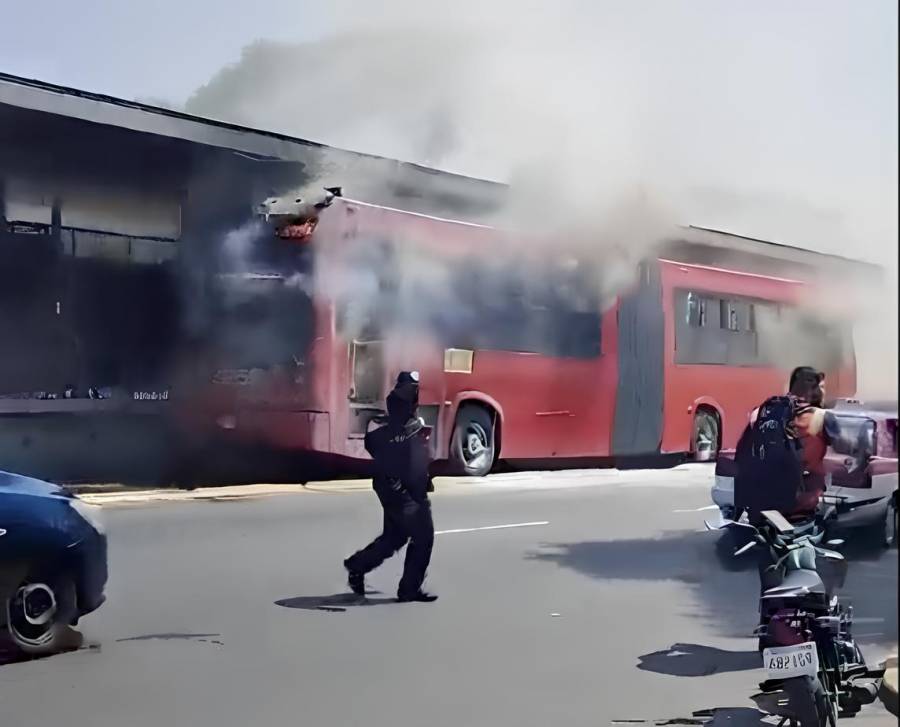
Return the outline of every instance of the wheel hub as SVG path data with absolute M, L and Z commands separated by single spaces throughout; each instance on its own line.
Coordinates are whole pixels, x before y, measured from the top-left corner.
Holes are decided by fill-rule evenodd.
M 471 455 L 476 456 L 482 453 L 485 449 L 484 445 L 478 435 L 474 433 L 470 433 L 468 437 L 467 446 L 468 451 Z
M 488 454 L 489 450 L 487 434 L 482 427 L 475 423 L 470 423 L 467 428 L 464 441 L 463 454 L 464 458 L 469 466 L 475 466 Z
M 30 584 L 21 588 L 18 595 L 22 604 L 22 613 L 27 623 L 34 626 L 43 626 L 51 621 L 56 612 L 56 601 L 53 591 L 46 584 Z

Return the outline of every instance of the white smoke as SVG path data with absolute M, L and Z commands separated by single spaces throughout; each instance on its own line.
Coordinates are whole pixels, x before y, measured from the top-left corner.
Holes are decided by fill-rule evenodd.
M 221 255 L 220 265 L 230 273 L 244 273 L 249 272 L 255 268 L 253 259 L 259 244 L 265 233 L 265 224 L 260 220 L 252 219 L 235 229 L 228 232 L 223 238 L 220 251 Z
M 687 3 L 561 0 L 557 2 L 390 0 L 370 6 L 337 0 L 328 3 L 332 32 L 322 40 L 303 44 L 259 42 L 247 48 L 239 63 L 220 72 L 187 103 L 187 110 L 347 147 L 513 182 L 514 194 L 504 224 L 533 231 L 532 239 L 555 239 L 559 249 L 574 248 L 602 263 L 603 286 L 614 290 L 627 282 L 635 260 L 653 248 L 660 228 L 676 223 L 694 224 L 878 262 L 888 267 L 888 285 L 856 305 L 861 392 L 896 391 L 897 147 L 897 81 L 876 87 L 869 79 L 884 78 L 884 63 L 895 69 L 897 5 L 889 2 L 847 3 L 798 2 L 745 5 L 704 0 Z

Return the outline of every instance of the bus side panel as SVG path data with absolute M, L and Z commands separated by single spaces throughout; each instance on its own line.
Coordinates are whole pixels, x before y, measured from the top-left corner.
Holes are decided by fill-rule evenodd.
M 665 324 L 660 273 L 658 265 L 648 265 L 642 269 L 640 287 L 636 290 L 620 298 L 618 310 L 618 384 L 616 394 L 615 416 L 612 440 L 612 452 L 615 456 L 659 453 L 663 433 Z
M 703 268 L 662 262 L 663 305 L 666 315 L 665 339 L 666 399 L 662 452 L 686 452 L 690 450 L 694 420 L 698 407 L 714 410 L 720 418 L 721 448 L 733 450 L 746 424 L 749 412 L 768 397 L 785 390 L 790 369 L 762 363 L 709 363 L 707 357 L 719 349 L 698 348 L 697 361 L 690 361 L 690 352 L 676 350 L 679 329 L 685 333 L 687 311 L 684 298 L 678 291 L 691 290 L 717 298 L 741 298 L 797 306 L 802 304 L 805 286 L 799 282 L 733 271 Z M 709 310 L 711 331 L 720 345 L 727 332 L 717 333 L 721 327 L 719 306 L 715 305 Z M 851 345 L 847 355 L 846 374 L 842 369 L 841 390 L 855 378 Z M 811 363 L 799 355 L 794 365 Z
M 698 406 L 704 406 L 716 412 L 720 418 L 722 448 L 734 449 L 746 423 L 749 411 L 767 397 L 782 390 L 784 385 L 782 373 L 771 367 L 759 367 L 678 363 L 676 348 L 677 328 L 682 325 L 685 312 L 676 303 L 677 291 L 683 289 L 732 294 L 777 301 L 795 300 L 796 286 L 757 276 L 746 276 L 726 271 L 710 271 L 663 263 L 663 306 L 666 313 L 666 402 L 662 451 L 668 453 L 685 453 L 690 451 L 695 416 Z

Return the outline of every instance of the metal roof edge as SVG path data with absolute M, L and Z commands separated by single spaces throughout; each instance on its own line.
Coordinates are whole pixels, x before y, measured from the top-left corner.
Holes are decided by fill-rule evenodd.
M 268 131 L 102 94 L 0 72 L 0 104 L 60 115 L 99 124 L 119 127 L 247 153 L 279 158 L 288 161 L 304 161 L 297 148 L 336 156 L 347 161 L 367 161 L 476 185 L 505 189 L 507 185 L 498 181 L 479 178 L 426 166 L 418 163 L 394 159 L 373 154 L 344 149 L 278 132 Z
M 831 253 L 821 252 L 775 241 L 761 239 L 722 230 L 694 225 L 684 225 L 679 229 L 691 233 L 681 239 L 685 242 L 696 244 L 706 244 L 716 247 L 722 247 L 742 252 L 753 253 L 776 259 L 782 259 L 791 262 L 819 265 L 823 262 L 853 266 L 857 269 L 877 273 L 883 272 L 883 266 L 871 261 L 855 259 Z M 728 240 L 727 244 L 717 245 L 718 239 Z

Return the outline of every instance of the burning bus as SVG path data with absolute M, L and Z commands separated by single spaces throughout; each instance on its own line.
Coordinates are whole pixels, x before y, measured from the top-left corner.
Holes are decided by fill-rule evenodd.
M 483 475 L 500 461 L 514 464 L 606 462 L 623 458 L 672 455 L 708 459 L 735 440 L 748 407 L 782 385 L 792 363 L 814 363 L 830 372 L 829 389 L 837 396 L 855 392 L 855 364 L 849 325 L 831 314 L 818 321 L 805 304 L 821 271 L 845 277 L 870 268 L 853 261 L 698 228 L 683 229 L 639 267 L 628 287 L 607 288 L 609 258 L 571 254 L 562 243 L 482 224 L 504 206 L 506 187 L 501 185 L 122 100 L 0 73 L 0 339 L 0 467 L 45 479 L 194 480 L 215 464 L 227 478 L 250 480 L 277 475 L 297 480 L 321 473 L 306 463 L 328 463 L 330 473 L 366 465 L 362 434 L 382 409 L 387 384 L 399 368 L 420 370 L 422 414 L 434 428 L 434 454 L 460 473 Z M 287 197 L 284 189 L 306 188 L 336 168 L 359 200 L 346 199 L 336 187 Z M 248 221 L 248 211 L 267 197 L 262 216 Z
M 218 275 L 219 301 L 234 301 L 217 319 L 221 344 L 210 350 L 209 383 L 187 411 L 186 430 L 209 428 L 211 437 L 256 449 L 309 455 L 341 472 L 367 459 L 362 440 L 370 422 L 383 413 L 383 399 L 398 370 L 418 370 L 421 378 L 421 414 L 433 429 L 433 454 L 457 474 L 483 476 L 499 463 L 564 466 L 666 455 L 709 461 L 720 449 L 733 447 L 753 405 L 784 386 L 791 366 L 810 362 L 828 372 L 830 393 L 850 397 L 857 387 L 851 322 L 817 317 L 806 303 L 815 288 L 813 271 L 835 262 L 826 256 L 700 229 L 684 230 L 654 258 L 641 263 L 631 284 L 611 296 L 602 287 L 602 260 L 577 260 L 485 225 L 450 220 L 347 199 L 334 187 L 312 206 L 304 198 L 267 200 L 261 211 L 267 222 L 254 228 L 253 260 L 239 256 L 240 268 Z

